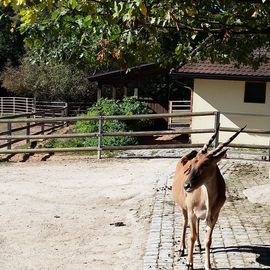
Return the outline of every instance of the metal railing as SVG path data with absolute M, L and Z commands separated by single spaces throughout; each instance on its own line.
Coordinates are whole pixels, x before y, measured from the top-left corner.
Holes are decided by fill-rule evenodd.
M 35 98 L 15 97 L 0 97 L 0 116 L 15 115 L 26 113 L 42 112 L 49 116 L 53 116 L 57 117 L 59 116 L 63 116 L 64 109 L 66 109 L 65 115 L 75 116 L 76 115 L 86 113 L 88 109 L 92 106 L 94 102 L 64 102 L 52 101 L 36 100 Z M 58 111 L 55 109 L 59 109 Z
M 9 142 L 12 140 L 27 140 L 27 141 L 40 139 L 44 140 L 53 139 L 88 138 L 93 137 L 97 137 L 97 145 L 94 147 L 83 147 L 61 148 L 20 149 L 8 149 L 0 150 L 0 154 L 32 153 L 70 152 L 97 151 L 97 157 L 101 159 L 102 151 L 109 150 L 111 151 L 118 150 L 159 149 L 178 148 L 193 148 L 202 147 L 205 142 L 198 144 L 177 143 L 172 144 L 140 145 L 110 146 L 104 146 L 102 142 L 103 137 L 110 136 L 145 136 L 177 134 L 212 133 L 216 131 L 220 122 L 220 112 L 215 111 L 213 112 L 187 113 L 161 114 L 133 115 L 129 116 L 124 115 L 108 116 L 90 116 L 68 117 L 42 118 L 14 119 L 0 119 L 0 124 L 5 122 L 8 126 L 14 123 L 26 123 L 26 125 L 30 125 L 33 123 L 41 125 L 47 123 L 73 123 L 77 121 L 84 121 L 93 120 L 98 121 L 98 131 L 91 133 L 52 134 L 46 135 L 31 134 L 23 135 L 14 135 L 10 132 L 4 136 L 1 133 L 0 140 L 8 140 Z M 148 119 L 170 118 L 181 117 L 210 116 L 211 114 L 214 118 L 214 127 L 209 129 L 196 129 L 184 128 L 176 130 L 150 131 L 139 131 L 117 132 L 104 132 L 103 129 L 104 121 L 113 120 L 125 120 Z M 234 144 L 230 144 L 230 147 L 262 149 L 268 149 L 270 154 L 270 146 L 258 145 Z M 270 134 L 270 130 L 249 129 L 245 129 L 244 133 L 266 134 Z M 221 127 L 219 131 L 234 132 L 238 129 Z M 217 136 L 213 145 L 217 146 L 219 142 L 219 137 Z
M 11 115 L 25 113 L 31 113 L 34 111 L 35 103 L 34 99 L 33 98 L 15 97 L 0 97 L 0 116 L 7 115 Z
M 187 112 L 191 112 L 191 101 L 189 100 L 185 100 L 181 101 L 177 100 L 170 100 L 169 103 L 169 108 L 168 112 L 171 113 Z M 174 128 L 189 127 L 191 122 L 191 116 L 186 116 L 188 117 L 183 117 L 169 118 L 168 121 L 168 128 Z

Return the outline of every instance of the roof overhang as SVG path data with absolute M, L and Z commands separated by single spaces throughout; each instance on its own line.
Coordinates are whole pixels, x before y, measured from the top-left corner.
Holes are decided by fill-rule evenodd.
M 138 66 L 132 67 L 127 70 L 122 69 L 111 71 L 98 73 L 90 76 L 88 76 L 88 80 L 93 82 L 97 82 L 101 84 L 117 85 L 121 84 L 125 84 L 143 79 L 145 79 L 156 76 L 162 74 L 168 74 L 168 70 L 164 69 L 153 63 L 148 63 L 150 64 L 143 64 Z
M 243 65 L 239 67 L 233 62 L 225 64 L 214 62 L 207 60 L 204 61 L 198 61 L 193 63 L 189 63 L 180 66 L 173 72 L 173 76 L 177 77 L 193 79 L 198 79 L 227 80 L 250 81 L 270 81 L 270 62 L 262 63 L 255 69 L 251 66 L 247 65 Z
M 220 80 L 225 80 L 244 81 L 257 81 L 270 82 L 270 77 L 266 76 L 260 76 L 240 75 L 234 75 L 214 74 L 210 74 L 204 73 L 206 74 L 198 73 L 189 73 L 185 72 L 183 73 L 179 72 L 178 72 L 171 73 L 171 75 L 176 78 L 187 79 L 201 79 Z

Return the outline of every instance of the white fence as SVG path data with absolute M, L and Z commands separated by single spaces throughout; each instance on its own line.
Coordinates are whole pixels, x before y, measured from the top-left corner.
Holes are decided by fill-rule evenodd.
M 34 112 L 35 104 L 35 102 L 33 98 L 15 97 L 0 97 L 0 114 L 1 116 L 6 115 L 11 115 L 25 113 L 30 113 Z
M 36 113 L 42 112 L 44 117 L 49 116 L 57 117 L 66 115 L 74 116 L 78 114 L 87 113 L 88 108 L 92 106 L 93 102 L 70 102 L 68 103 L 64 102 L 44 101 L 36 100 L 35 98 L 15 97 L 0 97 L 0 116 L 4 116 L 15 115 L 26 113 Z

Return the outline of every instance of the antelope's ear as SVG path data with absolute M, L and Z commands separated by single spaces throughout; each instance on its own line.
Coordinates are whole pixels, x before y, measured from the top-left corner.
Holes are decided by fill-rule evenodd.
M 192 150 L 190 153 L 181 158 L 180 162 L 184 165 L 190 160 L 194 158 L 194 156 L 195 158 L 198 152 L 196 150 Z
M 185 155 L 184 157 L 181 158 L 180 161 L 181 164 L 184 165 L 187 163 L 188 159 Z
M 229 148 L 225 149 L 220 152 L 216 155 L 212 156 L 212 160 L 216 163 L 218 163 L 222 158 L 226 156 L 226 153 L 228 149 Z

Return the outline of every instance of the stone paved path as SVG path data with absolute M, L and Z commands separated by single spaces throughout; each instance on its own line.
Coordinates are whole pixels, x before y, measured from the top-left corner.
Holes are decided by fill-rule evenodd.
M 257 204 L 253 204 L 247 200 L 243 194 L 244 189 L 257 185 L 261 185 L 269 183 L 269 162 L 257 161 L 225 160 L 221 160 L 219 166 L 227 184 L 227 200 L 214 230 L 211 257 L 213 269 L 223 270 L 228 269 L 244 270 L 270 269 L 270 206 Z M 172 178 L 174 172 L 165 179 L 161 179 L 158 184 L 155 202 L 147 247 L 144 259 L 144 270 L 178 270 L 185 269 L 185 257 L 179 257 L 179 249 L 182 217 L 179 209 L 174 204 L 172 200 L 171 191 Z M 203 269 L 204 253 L 204 249 L 201 254 L 195 251 L 194 260 L 194 269 Z M 201 241 L 203 245 L 204 234 L 203 226 L 201 226 Z M 204 225 L 202 221 L 200 225 Z

